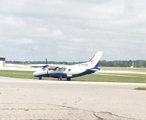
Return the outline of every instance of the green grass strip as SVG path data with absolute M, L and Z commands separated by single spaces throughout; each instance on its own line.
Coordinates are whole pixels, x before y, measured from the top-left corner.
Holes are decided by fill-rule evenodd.
M 96 74 L 92 74 L 79 77 L 73 78 L 70 80 L 75 81 L 82 81 L 97 82 L 118 82 L 133 83 L 146 83 L 146 74 L 129 74 L 131 73 L 125 74 L 115 74 L 111 73 L 113 74 L 107 73 L 109 74 L 99 73 L 94 73 Z M 38 78 L 34 78 L 33 73 L 33 71 L 24 71 L 8 70 L 0 70 L 0 76 L 15 78 L 31 79 L 36 79 Z M 42 78 L 45 80 L 56 80 L 58 79 L 52 78 Z M 65 78 L 64 80 L 66 80 Z
M 134 88 L 134 90 L 145 90 L 146 92 L 146 87 L 136 87 L 138 88 Z
M 34 79 L 33 74 L 33 72 L 31 71 L 24 71 L 10 70 L 0 70 L 0 76 L 6 77 L 17 78 L 31 79 Z

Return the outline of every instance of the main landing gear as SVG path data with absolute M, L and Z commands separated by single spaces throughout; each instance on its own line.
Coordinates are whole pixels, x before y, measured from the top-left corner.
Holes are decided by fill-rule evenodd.
M 70 81 L 72 79 L 69 77 L 65 79 L 68 81 Z M 63 80 L 62 79 L 62 77 L 58 78 L 59 81 Z
M 40 80 L 42 80 L 42 77 L 37 78 Z
M 63 80 L 62 79 L 62 77 L 58 78 L 59 81 Z
M 68 76 L 67 81 L 70 81 L 72 79 L 69 77 Z
M 70 81 L 72 79 L 69 77 L 65 79 L 68 81 Z M 42 76 L 41 76 L 37 78 L 40 80 L 42 80 Z M 62 78 L 61 76 L 60 78 L 57 79 L 61 81 L 62 79 Z

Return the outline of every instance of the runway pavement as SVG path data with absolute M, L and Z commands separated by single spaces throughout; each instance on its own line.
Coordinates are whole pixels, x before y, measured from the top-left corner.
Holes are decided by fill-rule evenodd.
M 82 120 L 146 120 L 146 91 L 142 91 L 132 90 L 136 87 L 146 87 L 146 84 L 123 83 L 119 83 L 85 82 L 63 81 L 49 81 L 41 80 L 43 81 L 35 80 L 16 79 L 12 78 L 0 77 L 0 120 L 48 120 L 75 120 L 73 119 Z

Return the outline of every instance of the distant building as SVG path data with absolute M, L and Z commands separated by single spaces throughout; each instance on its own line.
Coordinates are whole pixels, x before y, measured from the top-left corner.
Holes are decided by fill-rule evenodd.
M 4 67 L 5 65 L 5 58 L 1 57 L 0 58 L 0 67 Z

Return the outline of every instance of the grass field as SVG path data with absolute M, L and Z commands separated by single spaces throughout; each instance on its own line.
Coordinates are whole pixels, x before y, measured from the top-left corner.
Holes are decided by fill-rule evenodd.
M 33 72 L 31 71 L 23 71 L 9 70 L 0 70 L 0 76 L 6 77 L 17 78 L 21 78 L 30 79 L 34 79 L 33 74 Z
M 119 71 L 127 71 L 140 72 L 146 72 L 146 68 L 137 68 L 123 67 L 101 67 L 102 70 L 106 70 Z
M 134 74 L 135 73 L 123 73 L 125 74 L 121 73 L 99 73 L 101 72 L 89 75 L 81 76 L 83 77 L 72 78 L 73 81 L 86 81 L 103 82 L 118 82 L 139 83 L 146 83 L 146 74 L 142 74 L 138 73 Z M 22 71 L 6 70 L 0 70 L 0 76 L 16 78 L 33 79 L 38 79 L 33 77 L 33 72 L 31 71 Z M 127 68 L 101 68 L 106 71 L 106 70 L 127 71 L 144 72 L 146 72 L 146 69 L 142 68 L 133 69 Z M 42 78 L 45 80 L 55 80 L 57 79 L 51 78 Z M 65 78 L 64 80 L 66 80 Z
M 86 81 L 102 82 L 123 82 L 128 83 L 126 82 L 131 83 L 146 83 L 146 75 L 138 74 L 134 75 L 136 74 L 112 74 L 114 73 L 110 74 L 98 73 L 96 74 L 88 75 L 77 78 L 73 78 L 73 80 Z
M 135 88 L 135 90 L 142 90 L 146 91 L 146 87 L 139 87 Z

